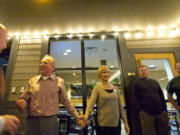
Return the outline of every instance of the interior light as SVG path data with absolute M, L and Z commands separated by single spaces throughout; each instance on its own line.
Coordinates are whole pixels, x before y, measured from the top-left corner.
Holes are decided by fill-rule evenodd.
M 49 33 L 46 29 L 43 33 L 44 36 L 47 36 Z
M 54 32 L 55 34 L 59 34 L 60 33 L 58 29 L 55 29 Z
M 136 33 L 135 34 L 136 39 L 137 38 L 141 38 L 142 36 L 142 32 L 138 32 Z
M 41 34 L 37 31 L 33 33 L 33 37 L 36 38 L 40 37 Z
M 55 35 L 54 38 L 58 39 L 59 37 L 59 35 Z
M 160 36 L 164 36 L 166 31 L 166 27 L 162 25 L 159 27 L 158 34 Z
M 30 33 L 29 32 L 25 32 L 23 36 L 25 37 L 23 38 L 29 39 L 30 37 Z
M 178 33 L 178 31 L 176 30 L 171 30 L 169 34 L 170 37 L 175 37 Z
M 94 35 L 95 34 L 89 34 L 90 39 L 92 39 Z
M 68 55 L 68 53 L 66 52 L 64 52 L 64 55 Z
M 117 32 L 120 30 L 118 27 L 114 27 L 113 29 L 116 33 Z
M 75 68 L 77 67 L 73 67 L 71 68 Z
M 114 68 L 115 67 L 111 65 L 110 68 Z
M 81 34 L 80 34 L 77 36 L 81 39 L 83 35 Z
M 19 37 L 20 35 L 19 31 L 18 33 L 17 31 L 15 34 L 16 37 Z
M 154 65 L 149 65 L 148 68 L 151 69 L 155 69 L 157 67 Z
M 73 73 L 73 76 L 77 75 L 75 74 L 77 73 Z
M 117 33 L 116 31 L 114 34 L 115 37 L 119 35 L 118 31 Z
M 68 53 L 72 51 L 69 49 L 67 49 L 66 52 L 68 52 Z
M 131 36 L 132 35 L 128 32 L 124 33 L 124 35 L 125 38 L 130 38 Z
M 13 34 L 12 33 L 8 33 L 8 37 L 13 37 Z
M 67 35 L 67 36 L 70 40 L 73 36 L 74 35 Z
M 102 34 L 101 39 L 104 40 L 106 36 L 104 34 L 103 36 Z

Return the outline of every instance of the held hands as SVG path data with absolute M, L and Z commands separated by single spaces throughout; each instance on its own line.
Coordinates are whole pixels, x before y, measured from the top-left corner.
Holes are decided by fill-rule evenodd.
M 19 99 L 15 99 L 17 109 L 21 112 L 24 111 L 25 108 L 27 103 L 26 102 L 25 100 L 21 99 L 17 100 Z
M 80 116 L 79 116 L 77 120 L 77 121 L 81 128 L 83 128 L 87 125 L 87 121 L 85 119 L 84 115 Z
M 9 132 L 10 135 L 15 135 L 15 133 L 18 127 L 20 122 L 18 118 L 16 116 L 10 115 L 5 115 L 1 116 L 3 117 L 5 121 L 5 125 L 4 126 L 3 131 L 5 131 Z

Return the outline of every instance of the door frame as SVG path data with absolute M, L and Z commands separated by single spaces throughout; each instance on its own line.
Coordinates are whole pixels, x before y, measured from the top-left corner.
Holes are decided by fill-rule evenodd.
M 170 66 L 172 70 L 174 76 L 177 76 L 177 72 L 175 70 L 175 65 L 176 61 L 175 58 L 174 53 L 145 53 L 141 54 L 135 54 L 134 53 L 136 62 L 138 69 L 141 64 L 142 66 L 142 60 L 145 59 L 168 59 L 168 60 L 170 64 Z

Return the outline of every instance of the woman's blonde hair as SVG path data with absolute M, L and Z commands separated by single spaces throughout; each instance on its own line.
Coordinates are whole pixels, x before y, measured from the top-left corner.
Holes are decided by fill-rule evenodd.
M 101 79 L 102 72 L 105 71 L 109 71 L 109 70 L 108 66 L 102 65 L 98 68 L 98 70 L 97 75 L 98 73 L 98 78 Z

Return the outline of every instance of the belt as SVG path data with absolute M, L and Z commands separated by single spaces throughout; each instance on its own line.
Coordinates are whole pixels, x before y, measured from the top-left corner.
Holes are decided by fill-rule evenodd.
M 45 116 L 33 116 L 29 115 L 26 117 L 31 119 L 35 118 L 33 119 L 40 118 L 51 118 L 56 116 L 57 118 L 57 115 Z

